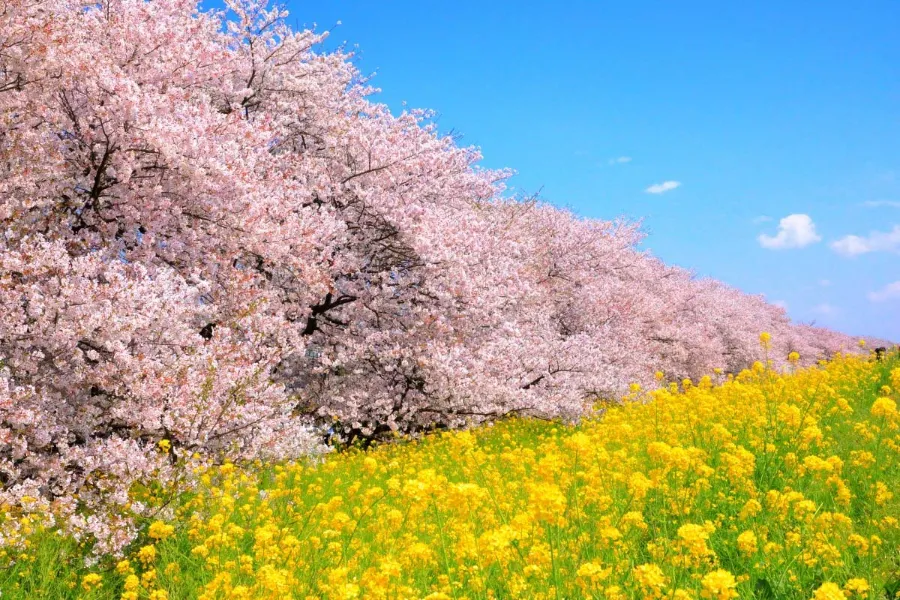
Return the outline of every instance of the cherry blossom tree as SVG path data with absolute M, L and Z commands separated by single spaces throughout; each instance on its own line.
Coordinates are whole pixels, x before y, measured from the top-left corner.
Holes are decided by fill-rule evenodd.
M 576 419 L 598 398 L 619 398 L 633 381 L 652 386 L 657 368 L 672 378 L 697 377 L 717 367 L 737 371 L 763 356 L 757 338 L 764 328 L 774 335 L 778 360 L 793 349 L 809 360 L 855 345 L 847 336 L 790 323 L 782 310 L 715 281 L 699 280 L 636 249 L 642 235 L 637 224 L 582 219 L 533 199 L 510 198 L 503 185 L 510 172 L 479 169 L 479 152 L 439 133 L 426 110 L 395 115 L 370 98 L 374 90 L 352 65 L 349 53 L 317 50 L 326 35 L 289 29 L 285 12 L 257 0 L 230 0 L 225 11 L 200 11 L 196 0 L 9 0 L 0 7 L 0 218 L 0 504 L 30 495 L 55 502 L 73 526 L 115 550 L 131 538 L 126 512 L 144 509 L 130 494 L 136 480 L 177 481 L 188 457 L 283 458 L 316 452 L 326 423 L 345 440 L 468 424 L 515 413 Z M 106 510 L 103 518 L 85 518 L 74 511 L 78 504 Z

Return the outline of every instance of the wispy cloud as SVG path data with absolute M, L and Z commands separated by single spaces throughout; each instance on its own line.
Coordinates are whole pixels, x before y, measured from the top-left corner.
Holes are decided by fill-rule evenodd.
M 862 203 L 864 207 L 873 208 L 887 207 L 896 208 L 900 208 L 900 201 L 882 200 L 876 200 L 872 201 L 866 201 Z
M 854 256 L 874 252 L 900 252 L 900 225 L 895 225 L 892 230 L 885 232 L 873 231 L 866 237 L 851 235 L 846 236 L 830 244 L 831 248 L 836 252 L 845 256 Z
M 821 237 L 817 234 L 815 225 L 810 217 L 805 214 L 793 214 L 782 218 L 779 222 L 778 230 L 775 236 L 764 234 L 758 235 L 758 240 L 761 246 L 768 249 L 778 249 L 801 248 L 820 241 Z
M 632 161 L 632 158 L 628 156 L 622 156 L 618 157 L 609 159 L 608 164 L 611 165 L 626 164 Z
M 831 281 L 827 279 L 822 279 L 819 281 L 819 285 L 823 287 L 828 287 L 832 285 Z
M 783 310 L 787 311 L 788 309 L 788 305 L 786 301 L 782 300 L 777 300 L 770 303 L 780 308 Z
M 768 222 L 771 222 L 773 219 L 769 216 L 762 215 L 754 218 L 752 221 L 753 224 L 760 224 Z
M 817 305 L 812 308 L 812 312 L 825 316 L 830 316 L 835 315 L 838 311 L 837 307 L 827 303 L 822 303 Z
M 900 299 L 900 280 L 887 285 L 879 291 L 871 292 L 868 295 L 869 300 L 873 302 L 883 302 L 895 299 Z
M 661 194 L 675 189 L 681 186 L 681 182 L 669 180 L 662 183 L 652 185 L 646 188 L 645 192 L 652 194 Z

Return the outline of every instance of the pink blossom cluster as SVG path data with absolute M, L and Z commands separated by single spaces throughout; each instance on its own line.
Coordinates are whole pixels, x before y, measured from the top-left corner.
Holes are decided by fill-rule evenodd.
M 30 495 L 69 508 L 71 526 L 115 549 L 131 539 L 124 510 L 141 511 L 128 495 L 136 480 L 176 481 L 187 457 L 294 457 L 317 451 L 324 423 L 345 439 L 468 424 L 513 413 L 576 418 L 597 397 L 617 397 L 634 381 L 650 386 L 657 368 L 672 378 L 697 377 L 718 367 L 735 372 L 761 357 L 759 331 L 770 331 L 777 360 L 796 349 L 807 361 L 855 347 L 855 340 L 826 330 L 791 324 L 781 309 L 715 281 L 699 280 L 636 249 L 641 234 L 636 224 L 583 219 L 535 200 L 508 198 L 503 185 L 510 172 L 479 169 L 479 153 L 439 134 L 425 110 L 395 115 L 369 98 L 374 91 L 350 63 L 350 54 L 316 50 L 324 35 L 288 28 L 284 12 L 257 0 L 230 0 L 225 11 L 201 11 L 196 0 L 9 0 L 0 7 L 0 452 L 0 505 Z M 105 518 L 76 516 L 75 506 L 106 507 Z

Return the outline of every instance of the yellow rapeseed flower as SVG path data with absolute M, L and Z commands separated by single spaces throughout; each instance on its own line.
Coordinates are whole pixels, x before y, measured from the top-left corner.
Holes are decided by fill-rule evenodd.
M 870 589 L 870 587 L 866 579 L 860 578 L 852 578 L 845 583 L 844 590 L 851 595 L 855 597 L 866 598 Z
M 757 537 L 753 531 L 743 531 L 737 538 L 737 544 L 738 548 L 743 554 L 748 556 L 756 553 L 758 548 L 757 544 L 758 542 Z
M 576 575 L 581 580 L 590 588 L 592 588 L 608 577 L 613 569 L 605 568 L 601 565 L 595 562 L 588 562 L 580 566 L 577 571 Z
M 739 596 L 736 590 L 737 583 L 733 575 L 727 570 L 718 569 L 705 575 L 701 582 L 702 586 L 701 597 L 714 600 L 730 600 Z
M 632 571 L 635 581 L 645 590 L 652 593 L 657 593 L 666 587 L 668 581 L 659 565 L 652 564 L 643 564 L 636 567 Z
M 174 533 L 174 526 L 165 523 L 161 521 L 154 521 L 150 526 L 148 532 L 149 537 L 155 540 L 162 540 L 167 538 Z
M 871 414 L 878 417 L 891 418 L 897 416 L 897 405 L 894 400 L 886 397 L 878 397 L 871 407 Z
M 811 600 L 847 600 L 841 589 L 836 583 L 826 582 L 819 587 L 814 593 Z
M 89 573 L 82 578 L 81 588 L 87 592 L 90 592 L 101 587 L 102 583 L 102 576 L 96 573 Z
M 151 544 L 150 545 L 146 545 L 140 548 L 137 554 L 138 559 L 142 564 L 146 566 L 154 562 L 156 558 L 157 554 L 156 547 Z

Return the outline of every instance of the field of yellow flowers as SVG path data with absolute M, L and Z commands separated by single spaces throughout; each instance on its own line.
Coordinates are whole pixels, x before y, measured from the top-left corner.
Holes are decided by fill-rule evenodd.
M 880 362 L 864 357 L 839 356 L 814 368 L 778 373 L 760 364 L 726 381 L 720 376 L 676 383 L 647 394 L 634 385 L 629 403 L 598 406 L 596 416 L 576 426 L 525 419 L 330 455 L 316 463 L 238 466 L 228 463 L 203 471 L 197 491 L 178 501 L 173 520 L 147 522 L 140 541 L 125 558 L 86 567 L 76 542 L 38 528 L 25 551 L 0 551 L 2 599 L 79 597 L 95 599 L 407 599 L 677 599 L 786 598 L 825 600 L 900 598 L 900 416 L 897 411 L 900 365 L 896 358 Z

